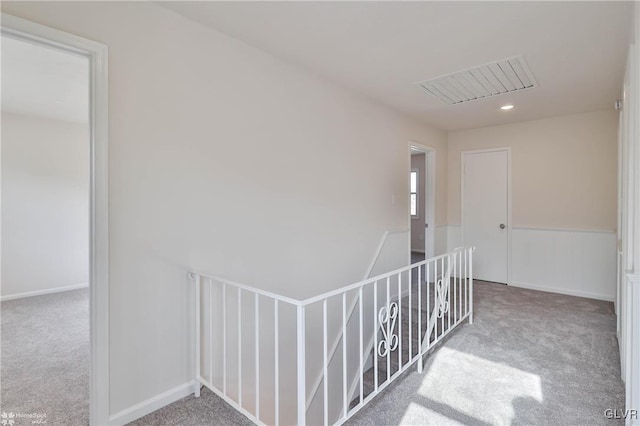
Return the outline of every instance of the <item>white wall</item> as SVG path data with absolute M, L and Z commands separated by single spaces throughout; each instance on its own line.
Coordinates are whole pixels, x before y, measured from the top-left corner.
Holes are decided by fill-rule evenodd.
M 193 379 L 189 309 L 192 294 L 187 285 L 185 271 L 194 268 L 300 298 L 362 279 L 385 230 L 408 229 L 407 204 L 408 140 L 434 147 L 438 153 L 437 224 L 446 221 L 446 134 L 286 64 L 254 48 L 149 3 L 37 3 L 3 2 L 1 10 L 101 42 L 109 47 L 110 121 L 110 410 L 112 415 Z
M 614 301 L 616 261 L 615 255 L 617 144 L 618 120 L 616 111 L 612 110 L 557 117 L 507 125 L 451 132 L 448 136 L 448 246 L 452 248 L 462 243 L 460 232 L 460 160 L 462 151 L 509 146 L 512 150 L 512 285 Z
M 448 224 L 460 225 L 460 151 L 507 146 L 512 147 L 512 165 L 513 227 L 523 227 L 614 231 L 616 226 L 616 188 L 618 115 L 612 106 L 610 110 L 556 117 L 552 118 L 469 130 L 449 132 L 448 193 Z
M 618 301 L 617 305 L 618 325 L 618 339 L 620 351 L 621 375 L 625 383 L 625 408 L 640 410 L 640 333 L 640 249 L 640 166 L 640 128 L 638 117 L 640 109 L 640 50 L 638 46 L 640 42 L 640 8 L 636 2 L 634 6 L 633 25 L 633 37 L 631 41 L 623 90 L 623 109 L 620 115 L 620 134 L 619 181 L 618 192 L 619 196 L 618 267 Z M 627 417 L 626 425 L 640 425 L 640 419 Z
M 1 295 L 3 300 L 22 295 L 44 293 L 71 286 L 86 285 L 88 281 L 88 260 L 89 142 L 88 125 L 7 113 L 2 113 L 1 133 L 2 141 L 2 276 Z

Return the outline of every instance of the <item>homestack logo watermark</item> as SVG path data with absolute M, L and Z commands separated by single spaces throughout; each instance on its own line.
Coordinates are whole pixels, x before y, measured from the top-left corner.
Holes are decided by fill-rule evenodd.
M 47 424 L 47 417 L 46 413 L 28 413 L 2 412 L 0 415 L 0 425 L 5 426 L 17 426 L 27 424 Z
M 4 426 L 11 426 L 15 424 L 15 413 L 11 412 L 10 413 L 2 412 L 0 415 L 0 424 Z
M 604 414 L 607 419 L 611 419 L 638 420 L 638 411 L 635 409 L 606 409 Z

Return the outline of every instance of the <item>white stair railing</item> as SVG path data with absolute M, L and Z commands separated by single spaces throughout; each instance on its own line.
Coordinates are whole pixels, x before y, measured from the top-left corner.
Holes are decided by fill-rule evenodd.
M 462 309 L 462 306 L 456 306 L 456 300 L 460 305 L 463 299 L 457 295 L 455 277 L 460 277 L 467 272 L 462 270 L 464 264 L 463 259 L 463 248 L 457 248 L 453 250 L 453 255 L 447 257 L 447 266 L 440 279 L 435 278 L 434 294 L 437 298 L 434 303 L 438 314 L 430 316 L 425 334 L 423 337 L 423 349 L 430 344 L 433 345 L 431 339 L 432 335 L 435 341 L 439 340 L 438 336 L 433 334 L 436 326 L 438 319 L 442 319 L 451 307 L 449 301 L 449 293 L 452 287 L 448 284 L 453 276 L 454 278 L 454 287 L 453 302 L 454 318 L 456 318 L 458 309 Z M 472 323 L 472 309 L 471 311 L 470 323 Z M 450 323 L 447 328 L 451 328 Z
M 233 282 L 224 278 L 193 272 L 189 274 L 195 286 L 195 380 L 211 390 L 256 424 L 341 424 L 351 417 L 415 363 L 422 372 L 424 355 L 437 343 L 468 318 L 471 324 L 473 317 L 472 248 L 459 248 L 449 253 L 422 261 L 342 288 L 303 300 L 298 300 Z M 321 398 L 320 409 L 316 411 L 307 409 L 313 384 L 305 379 L 318 373 L 322 374 L 322 385 L 316 396 Z M 348 330 L 350 307 L 354 302 L 357 306 L 351 320 L 357 327 Z M 334 353 L 328 340 L 340 334 L 339 347 Z M 329 369 L 332 353 L 334 368 Z

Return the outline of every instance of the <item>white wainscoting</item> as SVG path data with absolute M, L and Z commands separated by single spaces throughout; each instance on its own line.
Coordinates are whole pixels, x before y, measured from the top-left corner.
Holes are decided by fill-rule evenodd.
M 460 225 L 446 225 L 446 248 L 448 252 L 458 247 L 462 246 L 462 242 L 461 227 Z
M 517 227 L 512 229 L 512 286 L 610 301 L 615 301 L 616 289 L 616 236 L 615 232 L 562 229 L 550 229 Z M 462 245 L 461 227 L 457 225 L 446 225 L 448 251 Z
M 624 372 L 622 377 L 626 387 L 625 406 L 635 408 L 640 406 L 640 382 L 637 377 L 640 377 L 640 337 L 636 326 L 640 321 L 640 274 L 634 274 L 628 273 L 626 276 L 626 289 L 625 291 L 626 299 L 624 315 L 626 320 L 623 327 L 623 341 L 620 341 L 621 345 L 621 350 L 623 365 Z M 634 426 L 640 424 L 640 419 L 632 419 L 626 423 Z
M 555 229 L 512 228 L 512 285 L 521 287 L 610 301 L 614 301 L 616 292 L 616 236 L 614 232 Z
M 439 225 L 435 227 L 434 238 L 434 254 L 435 256 L 446 253 L 448 250 L 448 225 Z
M 434 256 L 446 253 L 448 248 L 448 234 L 447 236 L 448 225 L 436 225 L 434 233 Z M 416 249 L 412 247 L 411 251 L 415 252 L 424 253 L 424 249 Z

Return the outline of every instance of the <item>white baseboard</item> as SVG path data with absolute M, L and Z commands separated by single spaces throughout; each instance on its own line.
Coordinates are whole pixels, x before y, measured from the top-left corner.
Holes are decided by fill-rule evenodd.
M 50 289 L 40 290 L 9 295 L 4 296 L 0 297 L 0 301 L 5 301 L 23 298 L 43 295 L 75 290 L 89 287 L 88 286 L 88 283 L 82 283 L 82 284 L 60 287 Z
M 515 282 L 511 282 L 510 285 L 514 287 L 547 292 L 567 295 L 587 298 L 613 302 L 615 297 L 609 295 L 590 292 L 572 290 L 559 287 L 552 287 L 536 285 L 532 284 Z
M 196 386 L 201 385 L 195 381 L 190 381 L 146 400 L 112 415 L 109 418 L 109 426 L 118 426 L 127 424 L 185 397 L 194 393 Z

